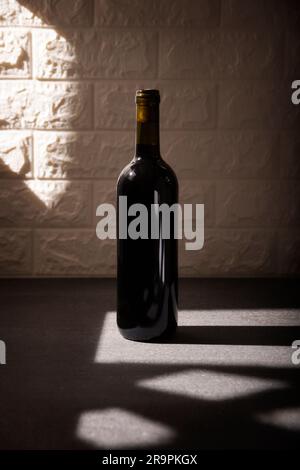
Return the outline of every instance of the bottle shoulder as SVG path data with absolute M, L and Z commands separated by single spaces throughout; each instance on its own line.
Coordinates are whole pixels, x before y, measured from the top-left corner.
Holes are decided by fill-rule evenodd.
M 160 164 L 160 166 L 161 170 L 165 177 L 169 179 L 170 181 L 178 186 L 178 182 L 176 174 L 172 167 L 166 162 L 165 161 L 161 159 Z
M 151 159 L 133 158 L 129 164 L 124 167 L 119 176 L 118 181 L 118 185 L 126 182 L 127 183 L 139 181 L 140 182 L 144 180 L 147 182 L 152 181 L 150 180 L 156 181 L 160 180 L 173 185 L 178 186 L 177 178 L 175 173 L 171 166 L 162 159 L 161 158 L 155 159 Z
M 131 175 L 132 168 L 134 160 L 133 158 L 128 164 L 124 167 L 119 175 L 117 182 L 117 186 L 123 180 L 128 178 L 129 179 Z

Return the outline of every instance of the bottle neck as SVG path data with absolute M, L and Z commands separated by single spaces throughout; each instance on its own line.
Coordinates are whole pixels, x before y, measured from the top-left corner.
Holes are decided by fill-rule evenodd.
M 159 103 L 137 103 L 136 110 L 136 158 L 160 158 L 159 132 Z

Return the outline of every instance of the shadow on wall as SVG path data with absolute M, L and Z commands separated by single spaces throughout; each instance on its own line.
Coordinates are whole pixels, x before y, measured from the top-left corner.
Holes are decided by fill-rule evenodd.
M 65 170 L 63 176 L 51 175 L 49 180 L 47 174 L 41 176 L 39 171 L 43 164 L 37 154 L 34 155 L 34 166 L 32 160 L 31 149 L 34 144 L 29 130 L 23 130 L 22 123 L 15 126 L 17 132 L 6 130 L 5 132 L 17 140 L 16 133 L 25 137 L 21 144 L 16 141 L 4 146 L 4 150 L 0 159 L 1 196 L 0 217 L 0 227 L 6 229 L 8 240 L 0 256 L 0 270 L 3 275 L 32 274 L 26 266 L 24 273 L 18 266 L 18 259 L 11 256 L 15 239 L 14 228 L 29 232 L 33 229 L 46 228 L 50 235 L 48 239 L 45 230 L 35 245 L 36 253 L 36 275 L 41 268 L 43 275 L 52 275 L 51 268 L 47 271 L 47 256 L 62 275 L 98 275 L 98 268 L 103 271 L 102 261 L 95 265 L 95 273 L 89 269 L 89 264 L 99 250 L 94 250 L 97 242 L 93 220 L 92 182 L 86 181 L 78 182 Z M 60 130 L 55 121 L 63 120 L 62 130 L 72 130 L 74 120 L 74 145 L 76 145 L 76 130 L 79 119 L 84 124 L 85 110 L 83 105 L 86 95 L 81 93 L 82 89 L 79 87 L 65 91 L 71 95 L 70 101 L 65 100 L 63 94 L 55 96 L 55 89 L 52 90 L 53 96 L 46 96 L 52 89 L 46 89 L 44 93 L 35 94 L 35 88 L 24 107 L 31 107 L 33 101 L 42 100 L 39 108 L 52 106 L 51 115 L 46 126 L 37 124 L 33 129 Z M 79 43 L 73 42 L 74 34 L 71 30 L 64 29 L 66 8 L 61 8 L 60 1 L 19 0 L 18 3 L 31 12 L 49 27 L 49 31 L 64 37 L 63 47 L 74 51 L 74 61 L 80 65 L 76 47 Z M 93 1 L 72 3 L 70 10 L 73 16 L 67 23 L 76 26 L 82 13 L 86 19 L 91 19 L 93 12 Z M 10 163 L 10 154 L 14 149 L 21 163 L 15 171 Z M 86 260 L 76 259 L 76 252 L 80 253 L 80 246 L 75 247 L 77 242 L 82 242 L 86 251 Z M 111 265 L 113 265 L 114 255 L 113 245 L 108 243 L 105 247 L 107 258 L 112 257 Z M 32 83 L 38 84 L 48 83 L 50 87 L 56 83 L 40 80 L 33 82 L 27 80 L 28 86 Z M 0 127 L 10 129 L 11 125 L 7 120 L 1 119 Z M 51 228 L 60 228 L 59 235 L 51 237 Z M 113 270 L 108 261 L 102 253 L 105 268 Z M 85 232 L 75 233 L 77 229 L 91 229 Z M 36 116 L 29 116 L 28 121 L 34 120 Z M 25 250 L 31 250 L 31 241 Z M 63 87 L 65 82 L 58 81 Z M 112 183 L 112 193 L 115 188 Z M 92 249 L 87 249 L 90 244 Z M 72 86 L 77 84 L 72 82 Z

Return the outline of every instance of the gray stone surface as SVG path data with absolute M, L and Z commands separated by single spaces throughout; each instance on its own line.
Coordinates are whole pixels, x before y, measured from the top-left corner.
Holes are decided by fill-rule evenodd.
M 300 337 L 299 280 L 185 280 L 180 283 L 179 327 L 176 336 L 167 343 L 136 343 L 127 341 L 119 335 L 115 322 L 115 281 L 94 279 L 59 280 L 42 279 L 38 280 L 2 280 L 0 284 L 1 306 L 0 337 L 7 345 L 7 364 L 1 366 L 0 449 L 122 449 L 255 448 L 297 448 L 300 435 L 300 366 L 293 365 L 291 343 Z

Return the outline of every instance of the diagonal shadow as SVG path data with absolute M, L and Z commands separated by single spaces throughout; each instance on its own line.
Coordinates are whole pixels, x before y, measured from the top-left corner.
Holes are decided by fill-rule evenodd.
M 178 332 L 175 337 L 167 342 L 171 344 L 205 344 L 228 345 L 245 345 L 278 346 L 290 346 L 295 338 L 300 338 L 300 327 L 294 326 L 207 326 L 182 326 L 179 327 Z
M 284 279 L 268 278 L 264 279 L 260 278 L 219 279 L 215 278 L 213 283 L 208 279 L 180 279 L 180 302 L 186 309 L 209 310 L 253 309 L 257 310 L 261 309 L 300 308 L 300 298 L 299 279 Z
M 30 208 L 33 221 L 39 214 L 45 213 L 46 209 L 45 203 L 31 191 L 23 177 L 31 168 L 31 162 L 28 160 L 24 161 L 22 168 L 18 172 L 14 171 L 6 164 L 2 161 L 0 156 L 0 178 L 5 178 L 1 181 L 0 179 L 1 189 L 9 188 L 12 182 L 17 186 L 18 198 L 22 197 L 21 209 L 16 206 L 16 200 L 13 198 L 6 200 L 6 204 L 1 204 L 0 221 L 0 227 L 5 227 L 5 228 L 18 226 L 24 228 L 22 209 L 22 204 L 27 205 L 27 208 Z

